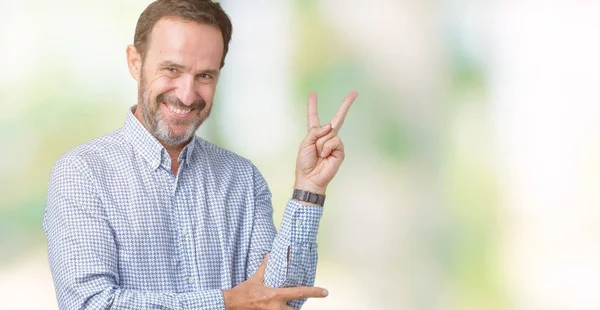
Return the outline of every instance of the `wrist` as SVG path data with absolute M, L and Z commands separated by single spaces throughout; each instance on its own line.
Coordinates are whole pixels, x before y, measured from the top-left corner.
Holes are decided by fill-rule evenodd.
M 326 190 L 326 186 L 324 187 L 315 185 L 310 182 L 296 180 L 294 184 L 294 189 L 296 189 L 311 192 L 320 195 L 325 195 Z
M 232 310 L 236 309 L 236 307 L 234 303 L 234 299 L 232 290 L 222 290 L 223 297 L 225 308 L 225 310 Z

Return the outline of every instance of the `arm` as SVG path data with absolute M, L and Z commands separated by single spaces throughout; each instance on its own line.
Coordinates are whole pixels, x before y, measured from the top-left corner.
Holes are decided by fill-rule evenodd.
M 213 309 L 225 309 L 221 290 L 208 290 L 189 293 L 157 292 L 123 289 L 119 287 L 117 248 L 112 230 L 103 207 L 95 192 L 94 186 L 82 160 L 69 160 L 61 159 L 54 167 L 51 175 L 44 221 L 44 229 L 47 237 L 50 267 L 55 286 L 59 309 Z
M 317 261 L 317 248 L 316 239 L 319 223 L 323 210 L 321 206 L 306 206 L 294 200 L 290 200 L 286 207 L 279 233 L 275 234 L 272 215 L 271 196 L 267 184 L 258 170 L 253 167 L 256 198 L 254 225 L 252 232 L 250 250 L 248 259 L 247 278 L 254 274 L 263 259 L 265 253 L 270 252 L 263 283 L 272 288 L 286 287 L 309 286 L 314 285 Z M 294 300 L 289 305 L 299 309 L 305 300 Z
M 289 200 L 285 210 L 280 231 L 274 238 L 264 279 L 265 284 L 271 287 L 282 287 L 313 286 L 315 281 L 317 260 L 317 247 L 316 238 L 323 207 L 308 203 Z M 296 165 L 296 179 L 294 187 L 325 196 L 327 186 L 337 172 L 344 158 L 344 151 L 343 144 L 337 134 L 343 124 L 346 114 L 358 93 L 352 92 L 345 99 L 331 122 L 321 126 L 318 118 L 316 93 L 310 94 L 308 102 L 308 133 L 300 145 Z M 254 173 L 257 208 L 253 232 L 251 249 L 256 249 L 258 243 L 260 249 L 267 249 L 273 235 L 268 228 L 272 227 L 271 197 L 265 181 L 255 167 Z M 249 271 L 253 273 L 260 263 L 260 255 L 257 250 L 250 251 L 254 253 L 249 265 Z M 306 299 L 290 301 L 289 305 L 299 309 Z
M 300 308 L 307 297 L 326 297 L 328 292 L 319 288 L 309 287 L 314 284 L 317 263 L 316 236 L 322 212 L 322 207 L 307 203 L 291 200 L 286 207 L 280 232 L 275 235 L 272 219 L 271 197 L 264 180 L 254 167 L 255 193 L 256 206 L 247 269 L 247 280 L 230 290 L 223 291 L 226 309 L 263 309 L 272 307 L 274 303 L 285 309 Z M 337 136 L 348 110 L 358 94 L 352 91 L 345 99 L 330 123 L 321 126 L 318 118 L 316 93 L 311 93 L 308 102 L 308 133 L 300 145 L 297 158 L 295 188 L 323 195 L 327 186 L 337 172 L 344 158 L 344 149 L 341 139 Z M 270 249 L 269 259 L 256 268 L 260 259 Z M 287 288 L 281 286 L 292 286 Z

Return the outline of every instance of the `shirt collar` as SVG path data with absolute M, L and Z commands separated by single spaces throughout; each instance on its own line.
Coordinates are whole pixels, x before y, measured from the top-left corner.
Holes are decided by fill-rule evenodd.
M 134 150 L 140 154 L 148 163 L 155 171 L 162 163 L 167 169 L 170 169 L 171 160 L 165 148 L 160 143 L 140 122 L 133 113 L 138 105 L 132 107 L 128 110 L 123 130 L 126 140 L 133 146 Z M 197 139 L 195 134 L 192 139 L 183 149 L 179 156 L 178 160 L 181 161 L 183 158 L 186 165 L 190 163 Z
M 193 153 L 196 145 L 197 139 L 196 135 L 194 134 L 191 141 L 185 146 L 180 154 L 178 160 L 181 162 L 183 159 L 184 164 L 187 165 L 191 162 L 192 156 Z

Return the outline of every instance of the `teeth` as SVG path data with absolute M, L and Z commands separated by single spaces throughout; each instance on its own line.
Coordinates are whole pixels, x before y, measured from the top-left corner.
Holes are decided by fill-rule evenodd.
M 167 105 L 170 110 L 176 113 L 181 115 L 189 113 L 192 110 L 188 109 L 184 110 L 171 107 L 172 106 Z

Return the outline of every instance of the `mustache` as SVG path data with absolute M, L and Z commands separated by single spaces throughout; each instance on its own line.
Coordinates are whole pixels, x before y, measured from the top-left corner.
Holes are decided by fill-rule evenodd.
M 163 94 L 157 96 L 156 101 L 158 103 L 165 102 L 177 108 L 184 109 L 202 109 L 206 106 L 206 102 L 201 98 L 199 98 L 191 104 L 190 105 L 186 105 L 174 95 L 172 94 L 167 93 L 163 93 Z

